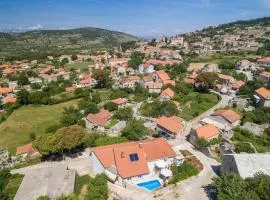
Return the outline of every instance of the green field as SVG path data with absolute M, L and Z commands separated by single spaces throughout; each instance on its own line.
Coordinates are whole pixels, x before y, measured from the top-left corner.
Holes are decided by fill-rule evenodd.
M 190 120 L 196 117 L 204 112 L 208 110 L 212 107 L 217 104 L 219 100 L 217 95 L 210 93 L 204 93 L 194 92 L 190 92 L 190 93 L 186 95 L 180 96 L 180 107 L 181 111 L 179 115 L 181 117 L 186 120 Z
M 7 120 L 0 124 L 0 148 L 7 148 L 11 153 L 15 153 L 17 146 L 25 144 L 30 142 L 29 133 L 34 132 L 38 136 L 44 134 L 47 128 L 58 123 L 62 114 L 64 107 L 70 106 L 77 105 L 79 100 L 73 100 L 67 102 L 53 105 L 43 106 L 33 106 L 31 105 L 22 107 L 12 113 Z

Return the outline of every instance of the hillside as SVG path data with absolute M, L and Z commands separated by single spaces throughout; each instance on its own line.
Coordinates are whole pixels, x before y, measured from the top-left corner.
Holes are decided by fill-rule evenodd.
M 0 33 L 0 58 L 4 57 L 14 59 L 36 59 L 41 58 L 47 55 L 59 55 L 59 54 L 76 52 L 82 50 L 93 50 L 99 48 L 110 48 L 118 45 L 123 42 L 138 40 L 137 37 L 120 32 L 113 31 L 97 28 L 77 28 L 79 29 L 61 30 L 44 30 L 32 31 L 20 33 Z

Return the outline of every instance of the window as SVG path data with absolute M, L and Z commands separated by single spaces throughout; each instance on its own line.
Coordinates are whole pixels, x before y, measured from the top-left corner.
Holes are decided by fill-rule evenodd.
M 134 153 L 129 155 L 130 157 L 130 161 L 134 162 L 132 161 L 138 161 L 139 160 L 138 155 L 137 153 Z

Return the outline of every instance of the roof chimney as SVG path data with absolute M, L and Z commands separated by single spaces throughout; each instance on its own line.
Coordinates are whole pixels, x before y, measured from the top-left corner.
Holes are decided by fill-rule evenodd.
M 121 158 L 124 158 L 125 157 L 124 152 L 121 152 Z

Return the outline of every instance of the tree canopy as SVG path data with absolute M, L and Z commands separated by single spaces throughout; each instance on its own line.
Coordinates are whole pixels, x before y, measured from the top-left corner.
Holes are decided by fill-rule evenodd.
M 134 53 L 133 51 L 130 57 L 130 62 L 129 60 L 128 65 L 134 69 L 136 69 L 141 63 L 142 65 L 143 60 L 145 56 L 143 53 L 135 51 Z
M 130 140 L 139 140 L 143 138 L 145 136 L 149 134 L 149 130 L 145 127 L 141 121 L 134 120 L 130 120 L 127 125 L 122 131 L 122 136 L 123 136 Z

